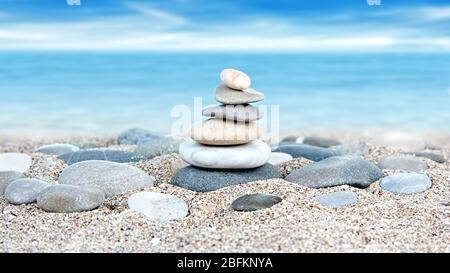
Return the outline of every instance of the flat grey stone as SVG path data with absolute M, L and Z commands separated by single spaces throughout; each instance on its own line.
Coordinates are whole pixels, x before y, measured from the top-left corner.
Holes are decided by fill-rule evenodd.
M 3 195 L 6 188 L 11 182 L 20 178 L 23 178 L 24 176 L 21 172 L 11 171 L 0 171 L 0 196 Z
M 425 191 L 430 188 L 432 184 L 430 179 L 426 175 L 422 174 L 412 173 L 400 173 L 398 174 L 394 174 L 386 177 L 381 180 L 380 184 L 381 188 L 394 193 L 406 195 L 410 194 L 419 193 Z
M 134 190 L 145 188 L 153 186 L 154 180 L 152 177 L 143 171 L 135 167 L 129 165 L 106 161 L 93 160 L 89 161 L 85 161 L 74 164 L 64 169 L 59 178 L 59 184 L 80 185 L 87 185 L 96 186 L 103 190 L 108 198 L 109 197 Z
M 442 154 L 431 152 L 414 152 L 416 153 L 411 153 L 413 154 L 417 157 L 422 157 L 427 158 L 434 161 L 438 163 L 445 163 L 446 161 L 446 160 Z
M 287 136 L 283 138 L 279 144 L 279 145 L 286 144 L 292 144 L 299 143 L 300 141 L 298 136 Z
M 179 219 L 186 217 L 188 213 L 188 207 L 185 201 L 177 197 L 172 195 L 154 192 L 141 192 L 131 195 L 128 201 L 128 205 L 130 209 L 136 211 L 145 215 L 148 219 L 163 222 Z
M 360 143 L 349 143 L 333 146 L 329 148 L 337 151 L 345 155 L 363 155 L 367 153 L 368 151 L 368 145 L 362 142 L 358 142 Z
M 37 206 L 42 209 L 48 212 L 53 212 L 66 213 L 88 211 L 99 207 L 105 199 L 105 193 L 100 189 L 96 187 L 86 187 L 60 184 L 58 185 L 53 185 L 44 189 L 37 197 Z
M 241 91 L 232 89 L 228 87 L 224 84 L 220 84 L 216 89 L 215 94 L 215 100 L 223 104 L 245 104 L 260 101 L 264 99 L 264 95 L 260 92 L 257 91 L 250 88 Z
M 285 179 L 288 181 L 304 186 L 312 188 L 319 188 L 343 185 L 349 185 L 357 187 L 364 188 L 368 186 L 372 183 L 383 177 L 383 173 L 376 165 L 357 156 L 334 156 L 293 171 Z
M 159 133 L 150 131 L 145 129 L 137 128 L 133 128 L 125 131 L 119 135 L 117 139 L 117 143 L 120 145 L 124 144 L 129 145 L 141 145 L 147 142 L 158 139 L 163 138 L 163 135 Z
M 49 183 L 41 180 L 28 178 L 23 178 L 16 180 L 12 181 L 6 188 L 4 194 L 6 199 L 9 203 L 17 205 L 24 204 L 32 203 L 36 202 L 36 199 L 40 192 L 46 188 L 51 185 Z
M 338 141 L 333 139 L 318 137 L 314 136 L 310 136 L 303 139 L 303 143 L 306 144 L 319 147 L 326 148 L 333 146 L 339 145 L 342 144 Z
M 357 195 L 355 192 L 347 191 L 338 191 L 340 192 L 336 192 L 325 194 L 320 195 L 313 198 L 314 200 L 315 201 L 324 206 L 335 208 L 350 205 L 357 202 Z
M 302 157 L 314 161 L 320 161 L 326 158 L 336 156 L 342 155 L 342 153 L 336 150 L 325 148 L 318 147 L 305 144 L 289 144 L 287 145 L 282 145 L 277 147 L 272 150 L 274 152 L 281 152 L 289 154 L 294 158 Z
M 249 104 L 239 105 L 220 105 L 208 107 L 202 110 L 202 114 L 203 116 L 221 119 L 231 120 L 238 121 L 246 122 L 259 120 L 263 117 L 262 113 L 258 109 L 258 108 Z
M 45 145 L 40 147 L 36 149 L 36 152 L 41 153 L 58 156 L 64 154 L 75 152 L 79 151 L 79 147 L 69 144 L 52 144 L 48 145 Z
M 179 147 L 182 141 L 169 138 L 163 138 L 161 139 L 153 140 L 138 146 L 135 152 L 149 159 L 166 154 L 177 153 L 178 153 Z
M 279 196 L 271 195 L 261 194 L 248 194 L 240 197 L 233 201 L 232 208 L 237 211 L 252 211 L 269 208 L 278 203 L 282 201 L 282 198 L 278 197 Z
M 81 150 L 76 152 L 64 154 L 57 157 L 62 160 L 67 163 L 65 164 L 71 165 L 79 162 L 91 160 L 101 160 L 114 162 L 121 163 L 128 163 L 141 161 L 146 160 L 145 156 L 135 153 L 117 150 L 109 150 L 103 149 L 101 150 Z
M 202 192 L 207 192 L 230 186 L 237 185 L 259 180 L 263 180 L 280 177 L 276 167 L 270 164 L 266 164 L 258 168 L 242 170 L 224 170 L 206 169 L 190 166 L 185 167 L 179 170 L 172 178 L 170 182 L 171 184 L 185 188 L 193 191 Z
M 426 170 L 428 168 L 426 162 L 418 158 L 407 156 L 383 156 L 378 162 L 378 166 L 382 169 L 388 169 L 401 170 L 411 172 L 418 172 Z

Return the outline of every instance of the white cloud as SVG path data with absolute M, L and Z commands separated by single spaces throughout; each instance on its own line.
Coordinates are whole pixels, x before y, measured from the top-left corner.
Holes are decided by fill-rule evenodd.
M 168 12 L 153 8 L 149 6 L 134 2 L 126 2 L 126 6 L 131 9 L 138 12 L 140 14 L 150 17 L 154 19 L 163 21 L 167 23 L 171 23 L 180 25 L 184 25 L 187 22 L 185 18 Z
M 417 10 L 418 15 L 425 19 L 433 21 L 443 20 L 447 20 L 450 19 L 450 6 L 447 6 L 443 7 L 428 7 Z
M 248 21 L 231 22 L 202 25 L 194 24 L 182 17 L 134 3 L 130 6 L 139 14 L 109 18 L 99 18 L 91 21 L 54 23 L 42 22 L 16 23 L 4 23 L 0 31 L 0 49 L 31 50 L 94 50 L 117 51 L 131 50 L 174 51 L 426 51 L 450 51 L 450 37 L 435 34 L 427 29 L 414 28 L 403 25 L 393 25 L 381 27 L 377 24 L 363 23 L 327 24 L 308 21 L 306 17 L 299 21 L 268 18 L 255 18 Z
M 394 18 L 405 19 L 413 22 L 434 21 L 441 21 L 450 20 L 450 5 L 445 6 L 426 6 L 410 8 L 407 6 L 404 8 L 399 9 L 399 8 L 391 10 L 381 10 L 375 15 L 382 16 L 390 16 Z

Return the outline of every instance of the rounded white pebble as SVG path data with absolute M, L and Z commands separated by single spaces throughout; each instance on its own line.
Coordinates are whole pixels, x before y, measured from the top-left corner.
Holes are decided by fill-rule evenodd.
M 193 166 L 206 168 L 221 169 L 246 169 L 259 167 L 263 165 L 268 161 L 271 151 L 269 146 L 265 143 L 259 140 L 255 140 L 247 144 L 232 146 L 211 146 L 199 144 L 191 139 L 188 139 L 180 145 L 179 152 L 181 158 Z
M 188 213 L 188 207 L 185 201 L 175 196 L 167 194 L 152 192 L 140 192 L 130 196 L 128 201 L 128 205 L 130 209 L 138 212 L 143 214 L 150 220 L 154 220 L 163 222 L 178 219 L 184 218 Z
M 235 69 L 223 69 L 220 75 L 221 80 L 230 88 L 238 90 L 243 90 L 249 88 L 251 84 L 251 80 L 249 76 L 243 72 L 240 71 Z
M 22 173 L 24 173 L 28 171 L 32 163 L 32 161 L 31 157 L 25 154 L 15 153 L 4 153 L 0 154 L 0 171 L 14 171 Z
M 268 163 L 269 163 L 273 165 L 278 165 L 285 162 L 292 160 L 293 158 L 290 154 L 279 152 L 272 152 L 270 155 L 270 157 Z

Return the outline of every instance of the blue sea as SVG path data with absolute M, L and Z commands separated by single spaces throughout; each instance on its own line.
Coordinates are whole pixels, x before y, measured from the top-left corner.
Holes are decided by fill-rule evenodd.
M 266 98 L 261 104 L 280 106 L 280 130 L 307 129 L 362 129 L 372 127 L 394 127 L 450 131 L 450 54 L 439 54 L 349 53 L 345 54 L 303 53 L 281 54 L 205 53 L 44 53 L 2 52 L 0 56 L 0 129 L 50 129 L 97 132 L 116 132 L 133 127 L 141 127 L 159 131 L 168 132 L 175 119 L 170 114 L 174 105 L 183 104 L 193 107 L 194 97 L 203 97 L 203 105 L 214 104 L 213 92 L 219 81 L 219 73 L 224 68 L 231 67 L 246 71 L 252 78 L 252 87 L 264 93 Z

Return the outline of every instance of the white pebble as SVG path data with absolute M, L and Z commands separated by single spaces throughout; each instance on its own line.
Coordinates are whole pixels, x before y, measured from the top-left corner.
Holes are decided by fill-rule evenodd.
M 251 80 L 249 76 L 245 74 L 245 73 L 235 69 L 223 69 L 220 75 L 221 80 L 230 88 L 238 90 L 243 90 L 249 88 L 251 84 Z

